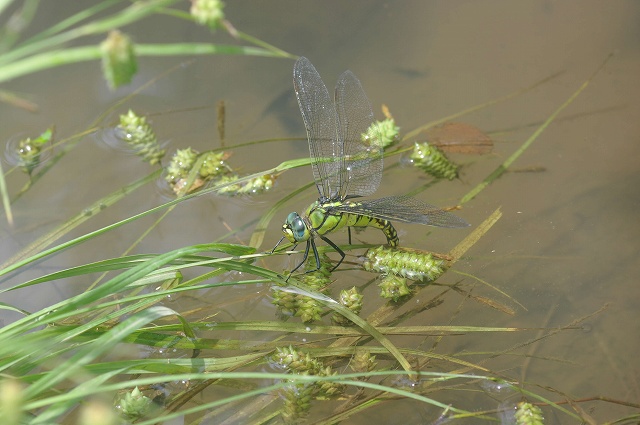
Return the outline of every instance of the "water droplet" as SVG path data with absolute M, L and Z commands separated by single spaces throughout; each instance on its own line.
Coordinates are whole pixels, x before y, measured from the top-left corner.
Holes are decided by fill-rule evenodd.
M 499 394 L 508 395 L 515 392 L 513 386 L 509 383 L 504 381 L 498 380 L 482 380 L 480 384 L 483 389 L 488 392 L 495 394 Z
M 401 157 L 399 161 L 401 167 L 407 168 L 409 167 L 413 167 L 415 162 L 412 158 L 411 160 L 410 154 L 406 153 L 401 156 Z

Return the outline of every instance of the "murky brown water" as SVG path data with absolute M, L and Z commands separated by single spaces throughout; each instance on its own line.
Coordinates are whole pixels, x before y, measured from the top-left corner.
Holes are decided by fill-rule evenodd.
M 615 55 L 587 88 L 532 145 L 513 167 L 544 167 L 544 173 L 507 173 L 458 213 L 475 226 L 500 206 L 504 216 L 456 268 L 489 282 L 526 306 L 526 311 L 482 285 L 475 294 L 493 297 L 517 309 L 512 317 L 468 300 L 452 324 L 559 328 L 608 305 L 608 309 L 587 320 L 588 330 L 565 331 L 516 352 L 534 356 L 523 363 L 522 357 L 491 362 L 490 367 L 526 381 L 552 387 L 577 399 L 599 395 L 636 402 L 640 399 L 639 369 L 636 354 L 640 349 L 639 287 L 640 208 L 640 119 L 640 51 L 640 4 L 632 1 L 606 2 L 591 1 L 379 2 L 314 2 L 280 1 L 261 3 L 242 1 L 228 3 L 225 13 L 237 28 L 294 54 L 307 56 L 316 66 L 330 88 L 343 70 L 350 69 L 359 77 L 379 117 L 379 104 L 386 103 L 404 131 L 521 89 L 562 70 L 562 74 L 534 91 L 459 119 L 496 135 L 494 154 L 480 158 L 457 156 L 464 164 L 460 180 L 439 185 L 419 196 L 436 205 L 453 205 L 508 156 L 536 129 L 528 126 L 546 120 L 614 51 Z M 302 136 L 304 132 L 291 84 L 292 60 L 221 56 L 203 57 L 163 78 L 128 105 L 140 112 L 164 112 L 225 101 L 227 106 L 228 145 L 265 138 Z M 2 260 L 94 201 L 150 171 L 135 158 L 105 149 L 88 136 L 70 156 L 15 204 L 16 228 L 2 227 Z M 60 68 L 12 81 L 5 88 L 32 94 L 42 111 L 35 115 L 0 104 L 0 140 L 21 132 L 38 133 L 53 123 L 61 136 L 79 131 L 131 88 L 110 93 L 102 80 L 97 62 Z M 153 252 L 214 240 L 232 229 L 260 216 L 282 196 L 312 178 L 309 169 L 284 174 L 274 192 L 254 200 L 231 200 L 208 196 L 181 205 L 136 251 Z M 204 151 L 217 145 L 213 109 L 154 116 L 155 132 L 170 142 L 169 150 L 189 145 Z M 117 256 L 138 236 L 119 233 L 96 241 L 84 249 L 59 256 L 34 269 L 30 278 L 54 269 Z M 245 172 L 256 172 L 308 153 L 305 142 L 237 150 L 230 161 Z M 77 229 L 75 236 L 165 202 L 151 185 Z M 405 246 L 447 251 L 466 235 L 466 230 L 434 230 L 415 225 L 398 225 Z M 438 352 L 501 351 L 535 336 L 531 334 L 505 337 L 498 334 L 449 340 L 438 347 Z M 203 30 L 152 25 L 128 30 L 140 42 L 210 38 Z M 78 287 L 61 285 L 42 287 L 26 301 L 22 295 L 1 300 L 32 310 L 49 304 L 52 298 L 78 291 Z M 397 166 L 385 174 L 380 194 L 407 192 L 429 181 L 422 178 L 406 183 L 415 174 Z M 186 58 L 142 59 L 134 86 L 138 86 Z M 270 248 L 280 237 L 280 224 L 290 209 L 301 209 L 313 200 L 314 191 L 276 216 L 262 249 Z M 451 297 L 448 309 L 420 315 L 413 324 L 446 324 L 462 298 Z M 599 422 L 621 416 L 625 410 L 611 404 L 593 403 L 581 406 Z M 408 414 L 405 424 L 434 420 L 432 411 Z M 374 230 L 364 235 L 368 242 L 383 241 Z M 257 316 L 268 314 L 269 304 L 250 311 Z M 252 228 L 237 236 L 247 243 Z M 56 1 L 48 17 L 61 13 Z M 216 41 L 231 43 L 221 32 Z M 382 423 L 398 423 L 390 416 Z

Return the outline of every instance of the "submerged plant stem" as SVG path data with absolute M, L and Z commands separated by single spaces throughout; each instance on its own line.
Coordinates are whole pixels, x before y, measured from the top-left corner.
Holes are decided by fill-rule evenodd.
M 488 176 L 461 199 L 460 204 L 464 204 L 471 200 L 485 188 L 495 180 L 499 178 L 512 164 L 515 160 L 519 158 L 526 150 L 539 136 L 556 118 L 560 113 L 576 99 L 608 62 L 614 54 L 610 54 L 591 76 L 557 109 L 549 117 L 542 125 L 537 128 L 534 132 L 520 147 L 520 148 L 501 164 Z

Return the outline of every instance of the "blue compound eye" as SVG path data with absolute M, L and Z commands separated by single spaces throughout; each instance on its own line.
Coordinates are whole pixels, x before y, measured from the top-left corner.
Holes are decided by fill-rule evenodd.
M 297 213 L 293 212 L 288 215 L 287 219 L 287 223 L 292 231 L 293 235 L 296 240 L 301 240 L 304 238 L 306 230 L 306 226 L 304 222 L 300 216 Z

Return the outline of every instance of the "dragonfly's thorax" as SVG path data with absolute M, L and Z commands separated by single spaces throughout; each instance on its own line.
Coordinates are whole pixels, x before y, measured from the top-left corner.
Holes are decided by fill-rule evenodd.
M 338 201 L 325 201 L 319 200 L 309 206 L 305 213 L 305 220 L 309 227 L 312 234 L 318 234 L 323 235 L 337 230 L 347 225 L 346 216 L 341 212 L 334 209 L 335 206 L 342 205 L 342 202 Z

